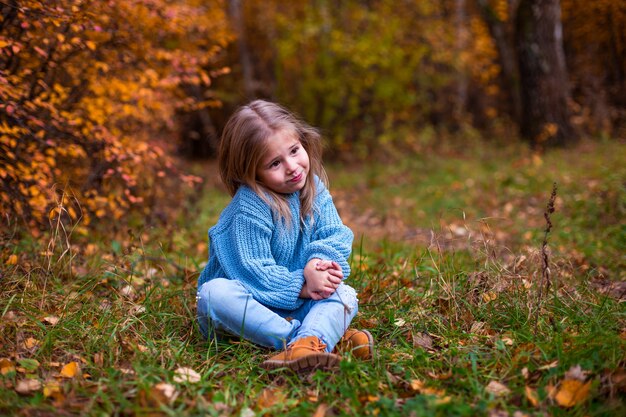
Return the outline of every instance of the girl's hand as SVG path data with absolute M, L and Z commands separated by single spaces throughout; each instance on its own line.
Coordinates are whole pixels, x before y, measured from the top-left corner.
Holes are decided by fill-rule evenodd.
M 337 262 L 328 260 L 320 260 L 315 264 L 316 270 L 321 271 L 327 271 L 331 274 L 338 278 L 343 279 L 343 273 L 341 267 Z
M 340 269 L 335 269 L 331 267 L 326 270 L 318 270 L 317 267 L 318 262 L 325 262 L 318 259 L 311 259 L 304 268 L 304 274 L 307 290 L 312 299 L 316 300 L 324 298 L 327 298 L 334 293 L 337 287 L 341 284 L 343 275 Z M 324 268 L 325 264 L 322 264 L 322 268 Z

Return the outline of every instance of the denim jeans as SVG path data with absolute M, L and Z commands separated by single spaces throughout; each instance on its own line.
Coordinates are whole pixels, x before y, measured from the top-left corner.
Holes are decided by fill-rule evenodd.
M 329 298 L 316 301 L 308 298 L 300 308 L 291 311 L 267 307 L 255 300 L 239 281 L 220 278 L 215 278 L 205 283 L 198 289 L 197 300 L 197 311 L 200 330 L 205 338 L 216 337 L 216 332 L 224 332 L 241 337 L 263 346 L 283 349 L 293 341 L 309 336 L 316 336 L 326 344 L 326 351 L 331 352 L 358 311 L 358 300 L 354 289 L 343 282 Z

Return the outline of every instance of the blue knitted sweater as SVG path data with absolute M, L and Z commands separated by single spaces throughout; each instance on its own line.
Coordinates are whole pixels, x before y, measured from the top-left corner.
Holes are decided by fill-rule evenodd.
M 239 280 L 250 292 L 255 299 L 266 306 L 287 310 L 293 310 L 301 306 L 304 300 L 298 297 L 304 282 L 303 270 L 309 260 L 315 258 L 335 261 L 341 266 L 345 280 L 351 272 L 347 260 L 351 252 L 353 237 L 352 231 L 342 223 L 327 188 L 316 178 L 316 196 L 313 210 L 314 222 L 300 222 L 300 208 L 299 193 L 292 194 L 287 197 L 293 220 L 290 226 L 286 226 L 284 220 L 275 219 L 269 205 L 247 186 L 241 186 L 229 204 L 222 212 L 216 225 L 209 229 L 209 260 L 198 280 L 198 287 L 211 279 L 219 277 Z

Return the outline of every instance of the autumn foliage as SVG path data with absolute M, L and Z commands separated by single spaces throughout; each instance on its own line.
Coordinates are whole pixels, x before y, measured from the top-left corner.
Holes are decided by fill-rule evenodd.
M 198 179 L 179 173 L 170 152 L 174 136 L 176 111 L 219 105 L 210 92 L 211 80 L 227 70 L 216 63 L 216 56 L 230 41 L 221 2 L 194 0 L 107 0 L 13 0 L 0 5 L 0 212 L 9 220 L 23 219 L 33 228 L 46 223 L 48 218 L 61 211 L 87 225 L 95 218 L 119 219 L 133 209 L 148 214 L 168 196 L 167 183 L 175 177 L 191 184 Z M 208 92 L 201 98 L 189 98 L 185 92 L 189 87 L 198 85 Z

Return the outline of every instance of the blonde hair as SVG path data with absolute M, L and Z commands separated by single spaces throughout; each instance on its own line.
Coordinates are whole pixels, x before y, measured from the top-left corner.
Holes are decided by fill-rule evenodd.
M 258 181 L 256 173 L 266 151 L 269 138 L 283 131 L 293 132 L 309 156 L 310 166 L 306 182 L 300 193 L 300 221 L 302 222 L 313 213 L 313 203 L 316 195 L 315 174 L 327 185 L 327 177 L 321 161 L 322 157 L 322 141 L 320 133 L 278 104 L 261 100 L 256 100 L 239 108 L 230 118 L 224 128 L 219 148 L 219 164 L 220 176 L 232 197 L 242 185 L 246 185 L 271 206 L 274 216 L 284 219 L 289 225 L 292 221 L 290 209 L 286 197 L 269 189 Z

